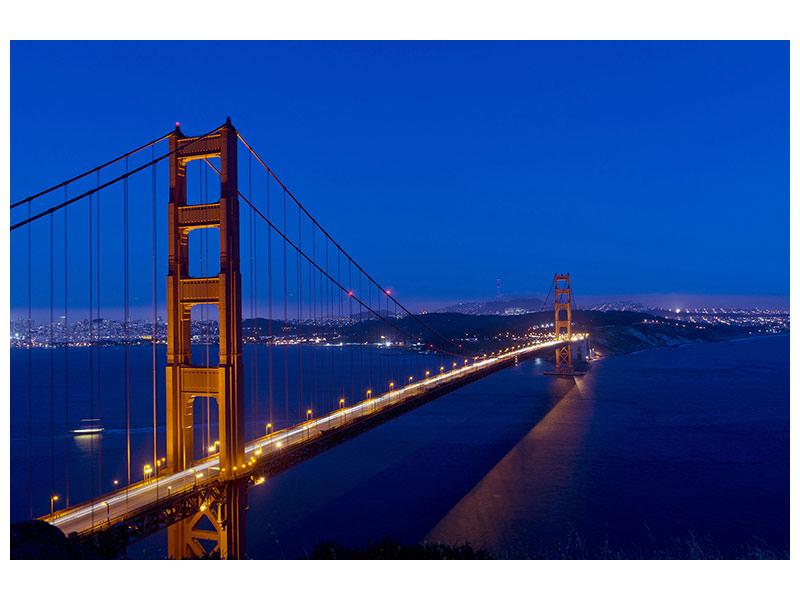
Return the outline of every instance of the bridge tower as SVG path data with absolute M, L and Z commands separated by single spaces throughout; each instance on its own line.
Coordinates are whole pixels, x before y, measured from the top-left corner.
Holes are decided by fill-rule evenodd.
M 555 307 L 555 332 L 557 340 L 571 339 L 571 300 L 570 279 L 569 272 L 565 275 L 555 274 L 554 279 Z M 556 371 L 572 371 L 572 344 L 570 343 L 556 349 Z
M 244 511 L 246 506 L 246 482 L 235 480 L 236 468 L 243 466 L 245 456 L 244 401 L 241 318 L 241 280 L 239 268 L 239 215 L 237 173 L 237 133 L 229 120 L 214 134 L 201 139 L 185 137 L 178 126 L 169 138 L 170 192 L 168 210 L 169 257 L 167 283 L 168 319 L 168 339 L 166 379 L 167 472 L 174 473 L 191 468 L 194 463 L 194 402 L 196 398 L 213 398 L 217 401 L 219 420 L 219 456 L 220 478 L 224 483 L 223 493 L 217 495 L 216 511 L 205 506 L 196 515 L 170 527 L 168 532 L 169 558 L 185 558 L 204 553 L 199 539 L 216 540 L 222 558 L 243 558 L 245 549 Z M 219 366 L 202 368 L 192 365 L 191 346 L 191 308 L 199 304 L 217 305 L 219 317 Z M 195 229 L 218 227 L 220 235 L 220 271 L 215 277 L 198 278 L 189 276 L 189 232 Z M 189 161 L 216 157 L 221 159 L 219 200 L 213 203 L 188 205 L 187 200 L 186 166 Z M 198 529 L 199 523 L 205 515 L 214 529 Z

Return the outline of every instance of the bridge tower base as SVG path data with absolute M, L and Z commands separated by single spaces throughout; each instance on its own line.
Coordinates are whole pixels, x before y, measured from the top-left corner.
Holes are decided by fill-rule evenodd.
M 235 471 L 245 463 L 244 400 L 241 319 L 241 278 L 239 268 L 239 207 L 237 173 L 237 133 L 229 120 L 216 133 L 202 138 L 185 138 L 178 126 L 169 139 L 170 155 L 170 192 L 168 210 L 169 257 L 167 282 L 168 338 L 166 377 L 167 473 L 175 473 L 189 469 L 195 464 L 194 441 L 194 403 L 197 398 L 214 398 L 218 405 L 219 479 L 225 483 L 224 493 L 219 493 L 195 515 L 170 527 L 168 532 L 169 556 L 174 559 L 195 556 L 203 547 L 198 540 L 215 540 L 223 558 L 244 558 L 244 529 L 246 497 L 246 485 L 235 481 Z M 191 308 L 200 304 L 216 305 L 219 313 L 219 366 L 198 367 L 192 364 L 191 339 Z M 187 204 L 186 166 L 191 160 L 220 158 L 220 196 L 217 202 L 205 204 Z M 203 228 L 218 228 L 220 243 L 220 271 L 215 277 L 189 277 L 189 232 Z M 208 520 L 213 529 L 199 529 L 198 525 Z
M 244 559 L 246 549 L 246 529 L 244 521 L 247 507 L 247 480 L 238 480 L 224 483 L 222 488 L 208 494 L 198 508 L 198 513 L 168 528 L 168 559 L 187 559 L 203 557 L 218 553 L 220 559 Z

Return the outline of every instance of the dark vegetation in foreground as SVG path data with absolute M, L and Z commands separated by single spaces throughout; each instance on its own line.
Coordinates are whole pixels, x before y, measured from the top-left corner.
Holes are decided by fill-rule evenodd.
M 323 542 L 316 544 L 311 552 L 305 558 L 311 559 L 336 560 L 362 559 L 371 560 L 447 560 L 458 559 L 463 560 L 490 559 L 494 557 L 487 551 L 473 548 L 468 544 L 457 546 L 426 542 L 418 544 L 406 545 L 401 543 L 390 536 L 388 536 L 379 541 L 369 542 L 366 548 L 345 547 L 339 542 Z
M 432 559 L 436 560 L 481 559 L 584 560 L 789 560 L 789 551 L 775 549 L 762 540 L 754 540 L 732 550 L 722 550 L 712 540 L 702 538 L 691 532 L 684 537 L 672 538 L 661 543 L 653 542 L 646 547 L 634 547 L 626 549 L 615 548 L 607 541 L 598 545 L 592 545 L 574 531 L 564 543 L 540 550 L 503 553 L 497 556 L 484 549 L 475 549 L 468 544 L 457 546 L 427 542 L 419 544 L 405 545 L 390 536 L 376 542 L 369 542 L 366 548 L 344 547 L 340 542 L 322 542 L 317 544 L 305 558 L 309 559 L 336 560 L 360 559 L 375 560 Z
M 563 542 L 541 549 L 510 549 L 499 554 L 465 544 L 457 546 L 428 542 L 407 545 L 389 536 L 377 541 L 370 541 L 366 547 L 347 547 L 336 541 L 318 543 L 303 558 L 315 560 L 444 560 L 530 559 L 537 560 L 720 560 L 726 559 L 763 560 L 789 560 L 789 548 L 778 549 L 757 538 L 731 549 L 723 549 L 708 538 L 704 538 L 691 531 L 682 537 L 675 537 L 660 542 L 652 538 L 646 546 L 614 547 L 607 539 L 599 544 L 591 544 L 574 529 Z M 67 537 L 57 528 L 41 521 L 28 521 L 10 525 L 10 559 L 42 559 L 46 560 L 73 559 L 108 559 L 117 557 L 125 551 L 113 540 L 102 540 L 91 545 Z M 205 559 L 219 559 L 219 553 L 214 553 Z
M 35 520 L 10 524 L 10 559 L 106 559 L 115 558 L 124 551 L 125 546 L 123 541 L 116 538 L 113 533 L 96 537 L 92 543 L 87 543 L 75 537 L 67 537 L 61 530 L 54 526 L 39 520 Z

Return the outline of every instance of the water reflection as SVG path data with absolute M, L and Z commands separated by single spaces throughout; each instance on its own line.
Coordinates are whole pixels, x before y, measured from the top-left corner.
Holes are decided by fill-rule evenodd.
M 533 529 L 542 534 L 546 528 L 563 531 L 570 526 L 565 515 L 574 514 L 575 503 L 583 502 L 583 495 L 580 491 L 583 472 L 581 458 L 594 413 L 594 380 L 591 372 L 583 378 L 554 378 L 548 386 L 548 395 L 557 402 L 541 421 L 465 496 L 439 522 L 426 536 L 427 540 L 455 544 L 468 542 L 474 546 L 489 549 L 498 557 L 521 558 L 529 553 Z M 560 507 L 557 515 L 553 515 L 553 507 Z

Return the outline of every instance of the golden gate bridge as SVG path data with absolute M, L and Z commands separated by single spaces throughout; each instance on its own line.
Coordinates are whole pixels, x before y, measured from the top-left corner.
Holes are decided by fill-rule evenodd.
M 555 351 L 554 375 L 581 375 L 572 358 L 588 358 L 588 337 L 571 331 L 573 298 L 568 274 L 553 277 L 555 315 L 553 335 L 472 351 L 443 335 L 368 274 L 289 191 L 229 120 L 203 136 L 185 137 L 177 123 L 173 131 L 82 174 L 12 204 L 12 240 L 27 251 L 26 272 L 11 277 L 14 284 L 27 283 L 27 318 L 21 344 L 27 359 L 27 399 L 27 421 L 29 513 L 88 543 L 125 545 L 167 527 L 169 558 L 187 558 L 217 552 L 224 558 L 245 557 L 247 488 L 433 399 L 539 353 Z M 70 457 L 70 437 L 76 412 L 100 426 L 116 418 L 119 442 L 112 453 L 96 433 L 88 435 L 88 466 Z M 42 474 L 33 461 L 34 420 L 50 442 L 48 514 L 33 493 L 33 479 Z M 150 285 L 149 325 L 131 317 L 141 306 L 145 278 Z M 49 326 L 33 335 L 33 305 L 49 314 Z M 159 167 L 168 165 L 167 220 L 160 213 L 165 185 L 159 186 Z M 140 399 L 152 394 L 152 422 L 142 427 Z M 48 373 L 33 372 L 33 351 L 48 353 Z M 123 349 L 113 368 L 103 348 L 112 342 Z M 150 258 L 150 274 L 130 270 Z M 118 314 L 116 333 L 108 334 L 110 316 Z M 166 288 L 158 282 L 166 258 Z M 212 192 L 210 181 L 219 180 L 219 194 Z M 141 361 L 142 350 L 150 349 L 149 361 Z M 165 308 L 166 324 L 158 316 Z

